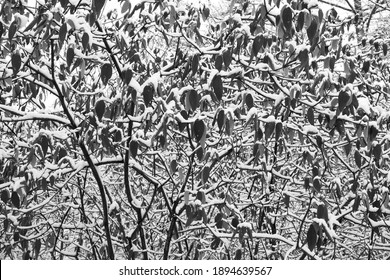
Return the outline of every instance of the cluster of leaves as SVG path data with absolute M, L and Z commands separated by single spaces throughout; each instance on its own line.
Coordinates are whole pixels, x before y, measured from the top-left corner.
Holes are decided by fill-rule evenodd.
M 359 46 L 343 40 L 343 34 L 355 23 L 353 18 L 340 19 L 334 8 L 326 12 L 306 1 L 239 1 L 233 1 L 226 19 L 218 19 L 207 6 L 193 7 L 161 0 L 140 2 L 135 5 L 128 0 L 120 1 L 120 11 L 107 11 L 108 1 L 55 1 L 30 7 L 22 1 L 5 0 L 1 7 L 0 36 L 0 124 L 1 258 L 150 259 L 294 259 L 302 258 L 329 259 L 389 258 L 389 151 L 388 122 L 389 68 L 384 62 L 389 48 L 384 41 L 363 39 Z

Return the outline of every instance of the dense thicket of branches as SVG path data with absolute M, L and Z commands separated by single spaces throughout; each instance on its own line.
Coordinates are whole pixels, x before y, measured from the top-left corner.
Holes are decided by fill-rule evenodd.
M 0 182 L 1 258 L 26 259 L 300 259 L 384 259 L 390 256 L 389 154 L 390 144 L 388 126 L 389 66 L 385 63 L 389 47 L 383 38 L 351 38 L 348 31 L 359 24 L 359 17 L 340 18 L 334 8 L 325 13 L 312 1 L 232 1 L 225 19 L 212 14 L 207 6 L 195 7 L 162 0 L 138 2 L 120 1 L 120 10 L 108 12 L 110 1 L 53 0 L 30 8 L 22 1 L 4 0 L 1 7 L 0 34 Z

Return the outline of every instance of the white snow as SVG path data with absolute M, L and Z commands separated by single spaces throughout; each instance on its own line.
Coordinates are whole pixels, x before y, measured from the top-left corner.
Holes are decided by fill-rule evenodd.
M 370 103 L 369 99 L 365 96 L 364 95 L 360 95 L 358 98 L 358 103 L 359 103 L 358 107 L 358 111 L 360 109 L 364 111 L 367 115 L 370 115 L 371 111 L 370 109 L 371 109 Z
M 302 130 L 304 134 L 318 134 L 319 132 L 318 128 L 312 125 L 308 125 L 304 126 Z

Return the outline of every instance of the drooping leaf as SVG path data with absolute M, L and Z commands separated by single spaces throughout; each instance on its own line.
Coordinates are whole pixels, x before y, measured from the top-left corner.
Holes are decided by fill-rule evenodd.
M 336 60 L 334 56 L 331 56 L 329 60 L 329 67 L 331 71 L 334 71 L 334 68 Z
M 207 214 L 204 208 L 203 207 L 201 211 L 202 217 L 202 219 L 204 224 L 207 224 L 208 220 Z
M 236 216 L 232 219 L 231 224 L 232 226 L 236 228 L 238 226 L 239 222 L 238 218 Z
M 308 65 L 309 61 L 309 53 L 308 49 L 304 48 L 306 49 L 303 49 L 299 52 L 298 57 L 300 61 L 302 66 L 304 66 Z
M 369 73 L 370 65 L 370 61 L 368 60 L 366 60 L 363 62 L 362 71 L 367 73 L 368 71 Z
M 319 170 L 318 166 L 314 165 L 312 168 L 312 171 L 313 177 L 320 176 Z
M 351 143 L 347 143 L 344 147 L 345 152 L 347 156 L 349 155 L 352 149 L 352 144 Z
M 197 199 L 203 204 L 206 202 L 205 192 L 203 190 L 199 190 L 197 193 L 196 198 Z
M 199 59 L 200 55 L 198 53 L 194 55 L 192 59 L 192 75 L 195 75 L 198 69 L 199 63 Z
M 99 121 L 101 121 L 106 109 L 105 101 L 101 99 L 99 100 L 95 103 L 95 113 Z
M 318 204 L 317 211 L 317 216 L 318 218 L 323 219 L 326 221 L 330 220 L 329 219 L 328 214 L 328 210 L 325 204 L 320 204 L 319 206 Z
M 90 43 L 91 39 L 89 34 L 88 32 L 84 32 L 83 36 L 82 37 L 82 44 L 84 51 L 89 50 L 90 48 Z
M 185 226 L 187 227 L 191 225 L 191 224 L 194 220 L 195 216 L 196 215 L 195 210 L 192 204 L 190 204 L 194 202 L 192 202 L 188 204 L 185 209 L 186 209 L 186 213 L 187 219 Z
M 40 139 L 40 143 L 42 150 L 44 156 L 46 156 L 48 150 L 49 142 L 49 141 L 46 135 L 42 135 Z
M 210 171 L 210 167 L 208 165 L 204 166 L 204 167 L 202 171 L 202 180 L 203 186 L 208 180 Z
M 67 62 L 67 65 L 70 69 L 70 67 L 73 62 L 73 61 L 75 54 L 74 49 L 75 48 L 72 47 L 68 48 L 66 57 L 68 58 L 66 58 Z
M 258 142 L 256 142 L 253 146 L 252 154 L 255 158 L 256 159 L 258 158 L 260 154 L 261 144 Z
M 379 43 L 376 39 L 374 42 L 375 51 L 379 51 Z
M 187 94 L 188 102 L 192 111 L 195 111 L 199 106 L 199 99 L 198 94 L 196 90 L 189 90 Z
M 376 135 L 377 136 L 379 131 L 377 127 L 373 125 L 369 125 L 368 132 L 368 139 L 371 143 L 376 139 Z
M 316 143 L 319 148 L 322 148 L 323 146 L 323 139 L 321 135 L 317 135 L 316 138 Z
M 308 230 L 307 235 L 307 241 L 309 250 L 313 251 L 316 245 L 317 241 L 317 233 L 313 224 L 311 224 Z
M 286 208 L 289 208 L 290 204 L 290 196 L 288 194 L 284 194 L 283 199 L 284 205 L 285 203 Z
M 16 242 L 18 242 L 20 239 L 20 235 L 18 231 L 15 231 L 13 236 L 13 240 Z
M 25 260 L 31 260 L 31 256 L 30 255 L 31 251 L 29 250 L 25 251 L 22 255 L 22 259 Z
M 47 191 L 47 180 L 46 179 L 42 179 L 41 182 L 41 187 L 43 191 Z
M 160 135 L 157 137 L 159 144 L 160 142 L 160 147 L 164 149 L 166 148 L 167 139 L 166 137 L 166 133 L 162 134 L 164 135 Z
M 68 29 L 67 31 L 67 24 L 66 22 L 62 24 L 59 30 L 59 47 L 61 48 L 63 46 L 67 33 Z
M 189 73 L 191 69 L 191 63 L 190 59 L 188 59 L 186 65 L 186 66 L 181 76 L 182 81 L 186 78 Z
M 304 186 L 306 190 L 308 190 L 310 186 L 310 178 L 309 177 L 305 177 L 304 182 Z
M 131 8 L 131 4 L 129 0 L 125 0 L 122 5 L 121 9 L 121 13 L 123 14 L 128 12 L 128 10 L 129 12 Z
M 12 191 L 11 201 L 14 207 L 19 208 L 20 208 L 20 199 L 19 195 L 15 190 L 13 193 Z
M 223 93 L 223 85 L 221 77 L 217 73 L 213 79 L 211 84 L 214 90 L 214 92 L 216 96 L 219 101 L 222 99 Z
M 217 224 L 219 222 L 222 221 L 223 216 L 220 212 L 218 213 L 217 213 L 214 219 Z
M 235 255 L 234 259 L 237 260 L 241 260 L 242 256 L 242 250 L 241 249 L 237 249 L 235 253 Z
M 313 186 L 316 191 L 319 192 L 321 191 L 321 183 L 319 178 L 317 177 L 316 176 L 313 180 Z
M 10 224 L 10 220 L 6 218 L 5 220 L 4 218 L 3 225 L 4 232 L 7 232 L 9 229 Z
M 10 42 L 13 38 L 18 28 L 18 25 L 17 20 L 14 20 L 11 24 L 8 31 L 8 38 Z
M 275 126 L 275 141 L 278 141 L 282 133 L 283 125 L 283 123 L 281 122 L 277 122 Z
M 108 85 L 107 84 L 112 75 L 112 67 L 110 63 L 106 63 L 102 65 L 101 70 L 101 79 L 104 85 Z
M 245 102 L 247 106 L 248 110 L 249 110 L 254 106 L 254 102 L 252 94 L 248 93 L 249 94 L 246 94 L 245 98 Z
M 360 168 L 362 164 L 361 157 L 361 155 L 359 151 L 357 150 L 355 150 L 354 157 L 356 165 Z
M 35 257 L 33 258 L 37 259 L 38 259 L 38 258 L 40 251 L 42 243 L 41 244 L 41 239 L 36 239 L 34 243 L 34 255 Z
M 58 150 L 58 153 L 57 158 L 59 162 L 62 158 L 63 158 L 67 156 L 67 154 L 68 154 L 66 149 L 62 147 Z
M 307 30 L 307 34 L 310 41 L 313 41 L 315 37 L 317 34 L 317 24 L 316 20 L 312 20 L 310 25 Z
M 223 63 L 223 59 L 222 55 L 217 55 L 215 61 L 215 68 L 219 71 L 223 70 L 222 69 Z
M 123 73 L 123 82 L 127 85 L 129 84 L 133 76 L 133 71 L 129 68 L 128 68 L 124 70 Z
M 292 9 L 288 6 L 287 6 L 283 9 L 281 17 L 285 28 L 288 32 L 291 29 L 292 25 L 292 18 L 293 14 L 292 13 Z
M 10 193 L 8 189 L 4 189 L 1 193 L 1 200 L 5 203 L 7 203 L 10 198 Z
M 199 161 L 203 161 L 204 155 L 204 150 L 202 146 L 199 146 L 196 150 L 196 154 Z
M 258 56 L 257 55 L 261 48 L 262 47 L 261 36 L 264 36 L 262 35 L 258 35 L 254 38 L 252 46 L 252 52 L 254 56 Z
M 380 143 L 377 143 L 373 148 L 373 153 L 376 160 L 379 161 L 382 155 L 382 148 Z
M 382 47 L 383 51 L 383 55 L 386 56 L 388 52 L 388 45 L 385 43 L 383 43 Z
M 193 128 L 195 139 L 198 143 L 201 140 L 206 129 L 205 123 L 201 120 L 197 119 L 194 123 Z
M 153 99 L 154 94 L 155 90 L 153 85 L 151 84 L 149 84 L 145 86 L 143 90 L 143 97 L 145 105 L 145 106 L 149 107 L 150 106 Z
M 170 169 L 172 174 L 174 174 L 177 170 L 177 162 L 174 158 L 170 163 Z
M 61 6 L 65 9 L 67 6 L 69 2 L 69 0 L 60 0 Z
M 204 7 L 202 14 L 203 14 L 204 18 L 204 20 L 207 20 L 210 14 L 210 9 L 208 7 Z
M 307 118 L 308 120 L 311 125 L 314 125 L 314 111 L 312 107 L 309 107 L 307 111 Z
M 14 74 L 16 74 L 19 70 L 21 66 L 21 57 L 19 53 L 20 52 L 14 52 L 11 57 L 11 61 Z
M 265 125 L 265 139 L 268 141 L 273 133 L 275 128 L 275 122 L 267 122 Z
M 130 152 L 132 157 L 135 158 L 137 157 L 138 149 L 138 145 L 139 147 L 138 141 L 134 140 L 131 140 L 129 146 Z
M 234 130 L 234 122 L 233 118 L 229 117 L 230 118 L 225 118 L 225 131 L 226 135 L 231 136 L 231 135 Z
M 304 11 L 300 11 L 300 12 L 298 16 L 296 27 L 296 31 L 301 31 L 304 25 L 305 19 L 305 13 Z
M 318 18 L 319 24 L 321 24 L 324 16 L 323 10 L 320 8 L 318 10 Z
M 226 68 L 228 68 L 229 67 L 232 60 L 232 53 L 231 49 L 227 49 L 229 50 L 224 51 L 222 55 L 223 55 L 223 60 Z
M 101 13 L 102 10 L 105 4 L 106 0 L 92 0 L 92 8 L 94 12 L 97 16 L 97 19 Z
M 32 97 L 34 98 L 38 95 L 39 91 L 39 90 L 36 85 L 35 83 L 31 83 L 29 84 L 31 91 Z
M 345 107 L 346 107 L 348 103 L 351 99 L 351 95 L 346 91 L 345 90 L 341 90 L 339 93 L 338 98 L 338 107 L 340 111 L 343 111 Z
M 220 132 L 222 132 L 223 127 L 225 123 L 225 114 L 224 110 L 220 110 L 218 113 L 217 117 L 217 121 L 218 127 Z
M 218 237 L 214 237 L 213 240 L 210 245 L 210 248 L 213 250 L 217 249 L 221 241 L 222 240 Z
M 358 209 L 360 205 L 361 199 L 359 195 L 356 195 L 352 209 L 353 212 L 356 212 Z

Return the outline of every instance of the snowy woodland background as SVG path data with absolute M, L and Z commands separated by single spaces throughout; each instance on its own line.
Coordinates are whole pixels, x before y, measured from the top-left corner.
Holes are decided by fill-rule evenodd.
M 59 0 L 43 1 L 5 0 L 1 2 L 0 39 L 0 259 L 390 259 L 389 155 L 390 151 L 389 112 L 390 72 L 388 62 L 389 30 L 387 1 L 323 1 L 291 0 L 172 1 L 160 0 L 135 1 Z

